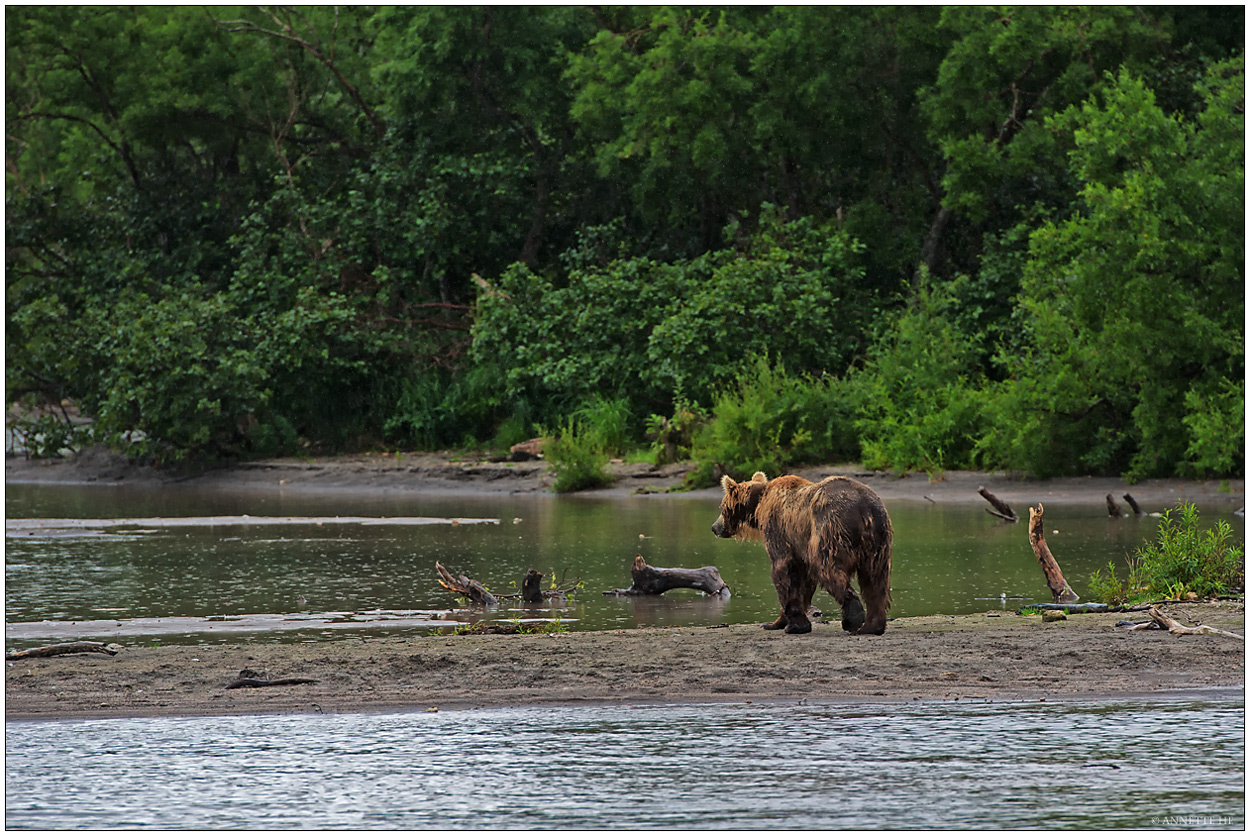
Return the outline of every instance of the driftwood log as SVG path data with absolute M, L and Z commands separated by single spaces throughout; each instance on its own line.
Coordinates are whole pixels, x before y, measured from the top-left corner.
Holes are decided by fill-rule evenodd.
M 1135 516 L 1142 516 L 1143 512 L 1131 494 L 1125 492 L 1123 498 L 1131 508 Z
M 1124 516 L 1120 508 L 1116 502 L 1112 494 L 1108 493 L 1105 498 L 1108 515 L 1109 517 L 1118 518 Z
M 92 652 L 103 653 L 110 656 L 116 655 L 119 651 L 123 649 L 121 645 L 92 641 L 75 641 L 77 642 L 62 643 L 6 653 L 5 660 L 13 660 L 27 658 L 43 658 L 62 655 Z
M 1018 516 L 1010 506 L 983 487 L 978 487 L 978 493 L 990 503 L 993 509 L 985 509 L 986 512 L 1005 520 L 1014 523 L 1019 521 Z
M 730 591 L 715 566 L 706 566 L 698 569 L 666 568 L 654 567 L 647 564 L 641 555 L 637 555 L 634 559 L 631 570 L 632 584 L 629 588 L 604 591 L 603 595 L 630 596 L 650 596 L 659 595 L 671 589 L 686 588 L 698 590 L 715 597 L 726 598 L 730 597 Z
M 1092 602 L 1094 603 L 1077 603 L 1073 604 L 1063 603 L 1048 603 L 1030 604 L 1026 606 L 1036 609 L 1047 611 L 1060 611 L 1071 614 L 1094 613 L 1105 613 L 1113 610 L 1108 604 Z
M 294 677 L 271 679 L 265 674 L 249 669 L 242 669 L 237 678 L 226 685 L 224 689 L 253 688 L 307 684 L 313 684 L 319 680 L 308 678 Z
M 494 606 L 498 604 L 498 598 L 488 591 L 480 582 L 462 575 L 457 577 L 452 575 L 441 563 L 436 562 L 436 569 L 440 576 L 439 583 L 444 587 L 466 598 L 475 603 L 487 606 Z
M 1030 507 L 1029 540 L 1036 557 L 1041 567 L 1053 597 L 1053 603 L 1064 604 L 1076 603 L 1079 599 L 1063 577 L 1060 567 L 1050 551 L 1045 541 L 1043 529 L 1043 505 L 1039 502 L 1036 508 Z
M 1228 637 L 1244 641 L 1244 637 L 1234 633 L 1217 629 L 1206 625 L 1199 625 L 1192 627 L 1186 626 L 1159 611 L 1152 606 L 1147 612 L 1153 621 L 1139 624 L 1129 628 L 1131 630 L 1136 630 L 1158 628 L 1165 629 L 1173 635 L 1211 635 Z

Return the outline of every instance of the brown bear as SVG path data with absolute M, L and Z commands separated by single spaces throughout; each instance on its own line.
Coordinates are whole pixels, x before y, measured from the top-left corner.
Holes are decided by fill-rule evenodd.
M 886 613 L 891 603 L 890 584 L 893 533 L 889 516 L 879 496 L 861 482 L 833 475 L 817 483 L 793 475 L 769 479 L 758 471 L 749 482 L 735 482 L 728 474 L 721 479 L 724 493 L 719 516 L 711 529 L 717 537 L 762 540 L 772 565 L 772 577 L 783 610 L 777 620 L 762 626 L 791 633 L 806 633 L 812 631 L 808 613 L 817 585 L 827 590 L 841 606 L 843 630 L 860 634 L 882 634 L 886 626 Z M 852 574 L 858 578 L 863 605 L 851 585 Z

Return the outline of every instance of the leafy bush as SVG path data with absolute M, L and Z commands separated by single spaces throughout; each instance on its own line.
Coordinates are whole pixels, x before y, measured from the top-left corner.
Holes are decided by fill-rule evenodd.
M 610 454 L 605 450 L 603 438 L 577 418 L 568 418 L 553 431 L 542 429 L 544 440 L 543 453 L 555 474 L 554 489 L 558 494 L 602 486 L 610 483 L 613 479 L 604 469 L 610 460 Z
M 646 437 L 652 442 L 652 451 L 656 466 L 691 459 L 695 435 L 707 424 L 707 418 L 697 406 L 680 400 L 676 405 L 673 416 L 669 418 L 656 414 L 651 415 L 647 423 Z
M 1244 588 L 1244 546 L 1232 541 L 1232 529 L 1224 519 L 1204 532 L 1199 530 L 1199 513 L 1193 504 L 1182 504 L 1177 518 L 1171 509 L 1163 513 L 1155 542 L 1141 546 L 1129 560 L 1129 576 L 1123 582 L 1117 578 L 1114 565 L 1109 564 L 1107 577 L 1096 571 L 1090 580 L 1091 594 L 1109 604 L 1164 598 L 1179 599 L 1191 593 L 1199 598 L 1225 594 Z
M 617 456 L 624 455 L 633 444 L 633 434 L 631 430 L 632 414 L 626 401 L 622 398 L 607 398 L 600 394 L 595 394 L 584 403 L 573 415 L 573 420 L 579 422 L 586 437 L 592 439 L 607 454 Z
M 770 364 L 765 358 L 757 358 L 752 367 L 738 375 L 734 384 L 721 392 L 715 400 L 710 421 L 694 437 L 692 456 L 699 464 L 686 479 L 689 488 L 713 484 L 719 471 L 740 478 L 746 478 L 759 469 L 772 476 L 782 473 L 792 464 L 820 459 L 828 461 L 852 458 L 857 454 L 856 439 L 852 427 L 850 406 L 842 395 L 843 384 L 836 379 L 789 375 L 783 363 Z
M 581 400 L 608 389 L 632 403 L 673 403 L 683 398 L 705 405 L 751 363 L 751 357 L 767 353 L 799 372 L 842 372 L 864 345 L 875 291 L 864 286 L 858 244 L 835 227 L 818 225 L 808 219 L 784 221 L 777 210 L 766 208 L 757 231 L 728 247 L 697 257 L 668 262 L 620 256 L 599 262 L 576 252 L 565 260 L 570 267 L 566 280 L 537 273 L 523 265 L 513 265 L 493 283 L 481 282 L 473 331 L 473 355 L 477 362 L 502 366 L 510 394 L 529 393 L 548 405 Z
M 1192 475 L 1238 475 L 1244 471 L 1245 449 L 1245 380 L 1224 380 L 1210 390 L 1192 389 L 1185 396 L 1185 416 L 1182 420 L 1191 435 L 1188 450 L 1188 469 Z
M 873 469 L 922 470 L 934 476 L 947 468 L 966 468 L 972 466 L 975 443 L 980 434 L 981 418 L 979 386 L 983 384 L 978 370 L 976 345 L 952 323 L 958 284 L 941 288 L 923 277 L 917 288 L 914 302 L 894 322 L 874 348 L 864 369 L 850 376 L 856 407 L 855 429 L 859 433 L 864 465 Z

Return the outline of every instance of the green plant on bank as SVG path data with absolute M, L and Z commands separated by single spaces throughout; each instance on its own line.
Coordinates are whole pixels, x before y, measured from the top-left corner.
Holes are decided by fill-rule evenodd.
M 453 636 L 474 635 L 499 632 L 523 635 L 538 635 L 560 633 L 565 633 L 569 631 L 568 626 L 556 615 L 550 620 L 526 624 L 517 619 L 501 624 L 478 622 L 458 626 L 453 631 Z
M 646 423 L 646 437 L 651 441 L 654 464 L 660 466 L 690 459 L 692 454 L 694 435 L 706 425 L 707 419 L 697 405 L 681 401 L 676 404 L 673 416 L 669 418 L 653 413 Z
M 716 397 L 710 421 L 695 434 L 691 451 L 698 466 L 687 476 L 686 485 L 693 488 L 714 484 L 718 470 L 742 479 L 759 470 L 773 477 L 795 463 L 814 460 L 837 461 L 855 458 L 858 443 L 851 422 L 851 409 L 844 395 L 844 383 L 838 379 L 790 375 L 781 361 L 773 364 L 761 356 Z
M 612 478 L 605 469 L 611 457 L 606 450 L 601 436 L 583 422 L 575 418 L 567 418 L 553 430 L 542 428 L 539 433 L 544 437 L 543 453 L 555 475 L 553 487 L 558 494 L 602 486 L 610 483 Z
M 1107 575 L 1096 570 L 1090 580 L 1091 595 L 1105 603 L 1114 604 L 1163 598 L 1176 600 L 1191 594 L 1200 598 L 1224 594 L 1244 589 L 1244 546 L 1232 541 L 1232 528 L 1222 519 L 1207 531 L 1200 531 L 1198 510 L 1193 504 L 1182 504 L 1178 515 L 1171 509 L 1163 513 L 1155 541 L 1138 548 L 1128 562 L 1130 572 L 1125 580 L 1118 579 L 1114 564 L 1108 564 Z

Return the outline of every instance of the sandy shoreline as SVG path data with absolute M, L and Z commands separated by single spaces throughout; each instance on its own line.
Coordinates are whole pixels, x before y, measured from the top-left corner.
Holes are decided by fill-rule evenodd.
M 300 643 L 125 648 L 115 658 L 93 653 L 6 663 L 6 719 L 43 719 L 451 709 L 544 704 L 809 700 L 813 701 L 988 700 L 1122 697 L 1244 688 L 1244 643 L 1222 636 L 1176 636 L 1160 631 L 1127 631 L 1114 625 L 1121 619 L 1146 620 L 1142 613 L 1071 615 L 1066 621 L 1043 623 L 1040 617 L 995 612 L 964 616 L 931 616 L 896 619 L 883 637 L 851 637 L 834 624 L 818 624 L 811 635 L 790 636 L 749 625 L 641 629 L 533 635 L 455 635 Z M 1244 601 L 1168 606 L 1172 617 L 1241 633 L 1244 628 Z M 256 688 L 225 688 L 244 668 L 278 679 L 315 679 L 313 683 Z
M 1144 614 L 1090 614 L 1044 625 L 1039 616 L 993 613 L 894 619 L 882 638 L 844 635 L 837 624 L 818 624 L 811 635 L 791 636 L 762 630 L 754 624 L 525 635 L 478 635 L 334 640 L 314 643 L 128 647 L 114 657 L 94 653 L 6 663 L 5 710 L 7 720 L 449 709 L 539 704 L 764 701 L 859 701 L 1089 698 L 1207 692 L 1244 693 L 1245 643 L 1219 636 L 1179 636 L 1114 627 L 1121 619 L 1145 620 Z M 452 494 L 549 493 L 550 478 L 542 462 L 512 464 L 466 461 L 431 455 L 352 456 L 318 461 L 274 460 L 191 475 L 171 475 L 94 453 L 71 462 L 6 461 L 6 483 L 128 485 L 270 491 Z M 1031 503 L 1105 506 L 1105 495 L 1131 492 L 1147 513 L 1189 502 L 1231 510 L 1244 505 L 1244 482 L 1156 480 L 1128 486 L 1120 479 L 1019 480 L 1002 474 L 951 473 L 936 482 L 923 475 L 870 474 L 850 468 L 800 469 L 809 479 L 842 472 L 869 483 L 887 502 L 986 503 L 975 491 L 983 485 L 1025 514 Z M 618 484 L 595 494 L 608 497 L 663 490 L 681 483 L 685 468 L 617 464 Z M 1244 601 L 1169 606 L 1168 613 L 1187 624 L 1200 622 L 1244 635 Z M 315 679 L 311 684 L 225 689 L 245 668 L 279 678 Z M 717 494 L 710 491 L 654 496 L 655 501 Z

